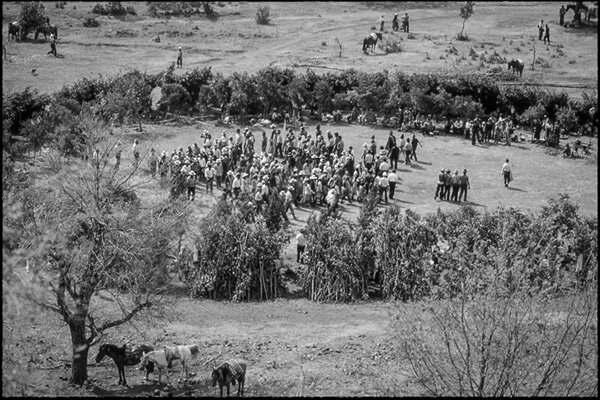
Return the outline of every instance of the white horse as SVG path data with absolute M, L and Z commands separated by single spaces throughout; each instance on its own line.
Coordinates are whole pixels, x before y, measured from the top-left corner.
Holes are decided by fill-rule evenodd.
M 165 346 L 164 349 L 168 367 L 171 367 L 173 360 L 181 360 L 182 368 L 181 376 L 185 371 L 185 377 L 187 380 L 188 374 L 188 366 L 192 360 L 198 357 L 199 351 L 199 345 L 178 345 L 176 346 Z
M 160 350 L 152 351 L 147 353 L 143 352 L 140 364 L 140 370 L 144 370 L 149 363 L 152 361 L 158 370 L 158 382 L 161 383 L 161 377 L 163 370 L 165 370 L 165 374 L 170 385 L 169 375 L 166 370 L 167 370 L 169 363 L 166 356 L 166 350 L 164 349 Z

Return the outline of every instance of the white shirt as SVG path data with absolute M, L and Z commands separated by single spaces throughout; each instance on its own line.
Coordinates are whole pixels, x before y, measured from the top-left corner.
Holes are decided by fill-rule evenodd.
M 510 166 L 508 163 L 504 163 L 502 167 L 502 171 L 501 171 L 502 173 L 506 172 L 510 172 L 511 171 Z
M 388 174 L 388 182 L 391 183 L 396 183 L 400 180 L 399 179 L 396 173 L 392 172 Z
M 302 233 L 299 233 L 296 237 L 297 241 L 297 245 L 300 246 L 305 246 L 306 244 L 306 239 Z

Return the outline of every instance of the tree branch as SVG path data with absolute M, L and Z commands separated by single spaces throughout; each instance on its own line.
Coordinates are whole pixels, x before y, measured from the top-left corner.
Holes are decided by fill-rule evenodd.
M 113 327 L 121 325 L 129 321 L 136 315 L 145 309 L 150 307 L 154 304 L 149 301 L 140 304 L 125 316 L 123 318 L 109 322 L 104 323 L 98 330 L 101 334 L 105 330 Z

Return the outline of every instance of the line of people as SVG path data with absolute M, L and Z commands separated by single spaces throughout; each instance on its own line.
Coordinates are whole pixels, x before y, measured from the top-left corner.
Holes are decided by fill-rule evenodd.
M 457 168 L 452 176 L 450 169 L 441 168 L 438 178 L 434 200 L 438 198 L 441 200 L 456 202 L 467 201 L 467 194 L 470 189 L 470 182 L 466 169 L 463 170 L 463 174 L 460 176 Z

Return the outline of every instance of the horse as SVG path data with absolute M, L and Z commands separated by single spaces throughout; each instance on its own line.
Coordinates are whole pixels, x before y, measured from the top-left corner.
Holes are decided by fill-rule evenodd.
M 510 69 L 512 68 L 514 72 L 520 73 L 520 77 L 522 77 L 522 73 L 524 68 L 524 64 L 522 60 L 518 59 L 512 59 L 512 60 L 508 62 L 508 71 L 512 70 Z
M 363 41 L 363 52 L 367 53 L 368 48 L 371 48 L 371 53 L 373 53 L 378 40 L 382 40 L 382 33 L 380 32 L 372 32 L 369 36 L 365 37 Z
M 19 41 L 21 40 L 22 30 L 22 26 L 19 21 L 14 21 L 8 25 L 8 32 L 9 38 L 8 36 L 8 41 L 11 41 L 11 38 L 14 38 L 14 40 Z
M 145 369 L 149 364 L 153 363 L 157 367 L 158 371 L 158 381 L 160 384 L 163 370 L 165 370 L 165 374 L 170 385 L 169 375 L 166 370 L 169 366 L 169 362 L 166 356 L 166 348 L 161 350 L 151 351 L 142 353 L 142 357 L 140 363 L 140 370 Z
M 56 40 L 57 39 L 58 39 L 57 27 L 55 25 L 49 24 L 42 24 L 37 27 L 36 26 L 34 39 L 37 40 L 40 33 L 43 33 L 44 35 L 45 40 L 47 40 L 47 35 L 54 34 Z
M 168 368 L 171 368 L 173 360 L 181 360 L 182 368 L 181 376 L 185 372 L 185 376 L 187 380 L 188 374 L 188 366 L 192 359 L 197 358 L 199 353 L 199 345 L 180 345 L 176 346 L 164 346 L 165 354 L 166 359 L 168 364 Z
M 236 385 L 236 381 L 239 382 L 238 387 L 238 396 L 243 395 L 243 391 L 245 386 L 246 364 L 245 360 L 233 359 L 225 362 L 215 369 L 213 371 L 211 376 L 212 380 L 212 388 L 219 384 L 220 393 L 220 397 L 223 397 L 223 386 L 227 386 L 227 396 L 230 397 L 230 384 Z
M 127 385 L 124 370 L 124 366 L 130 366 L 139 364 L 141 361 L 141 357 L 144 352 L 148 352 L 153 350 L 152 347 L 145 345 L 134 346 L 131 351 L 127 351 L 125 344 L 121 347 L 111 344 L 104 344 L 99 347 L 99 352 L 96 357 L 96 363 L 99 363 L 106 356 L 112 358 L 118 368 L 119 376 L 119 385 Z M 148 380 L 148 374 L 154 371 L 154 363 L 148 363 L 145 367 L 146 374 L 145 379 Z

